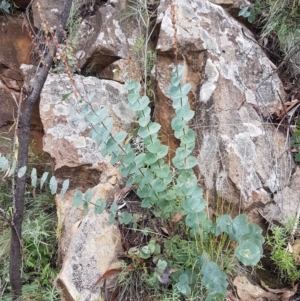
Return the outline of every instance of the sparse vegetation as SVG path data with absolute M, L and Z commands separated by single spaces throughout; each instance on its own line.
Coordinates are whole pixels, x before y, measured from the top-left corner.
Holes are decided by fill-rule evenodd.
M 283 279 L 284 280 L 290 283 L 294 286 L 295 282 L 300 279 L 299 259 L 300 249 L 299 240 L 294 240 L 294 238 L 291 234 L 295 223 L 295 219 L 290 219 L 286 227 L 274 226 L 271 227 L 271 234 L 267 236 L 266 240 L 271 249 L 271 258 L 277 267 L 278 268 L 278 272 Z
M 35 199 L 31 191 L 26 191 L 25 212 L 23 227 L 23 242 L 22 275 L 24 288 L 23 295 L 24 300 L 51 301 L 59 300 L 57 291 L 53 287 L 53 282 L 56 276 L 57 272 L 56 262 L 57 258 L 56 245 L 56 235 L 55 231 L 57 223 L 56 210 L 53 197 L 48 191 L 35 191 L 36 198 Z M 11 300 L 10 287 L 8 275 L 9 275 L 9 256 L 10 234 L 10 226 L 8 222 L 0 219 L 0 228 L 1 232 L 0 237 L 0 300 Z M 6 209 L 7 217 L 11 217 L 13 209 L 11 205 L 11 182 L 8 178 L 7 182 L 1 183 L 0 188 L 0 207 Z

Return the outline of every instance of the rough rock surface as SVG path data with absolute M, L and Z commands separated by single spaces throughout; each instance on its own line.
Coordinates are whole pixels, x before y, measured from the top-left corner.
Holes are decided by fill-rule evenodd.
M 42 17 L 43 18 L 45 22 L 46 20 L 48 26 L 54 28 L 57 26 L 58 22 L 60 19 L 60 14 L 62 10 L 63 5 L 63 1 L 59 0 L 53 0 L 49 1 L 45 0 L 34 0 L 30 2 L 32 7 L 33 15 L 34 26 L 37 28 L 41 28 Z M 74 9 L 79 7 L 84 4 L 88 4 L 93 2 L 90 0 L 73 0 L 73 5 Z M 40 8 L 36 7 L 38 3 Z M 25 1 L 21 1 L 25 3 L 27 2 Z
M 137 37 L 141 37 L 141 30 L 136 23 L 135 18 L 129 18 L 124 20 L 126 1 L 118 1 L 115 3 L 108 3 L 105 5 L 101 6 L 94 16 L 82 22 L 79 32 L 78 44 L 76 48 L 76 55 L 80 67 L 83 66 L 94 71 L 97 69 L 100 72 L 112 63 L 120 58 L 124 59 L 128 59 L 131 54 L 130 51 L 135 42 Z
M 0 128 L 0 136 L 1 134 L 12 139 L 14 131 L 11 128 L 14 122 L 16 116 L 17 108 L 13 95 L 18 103 L 19 101 L 21 88 L 23 84 L 23 76 L 20 68 L 21 64 L 30 64 L 31 62 L 30 52 L 31 48 L 31 39 L 27 33 L 21 18 L 0 16 L 0 38 L 1 42 L 0 51 Z M 35 140 L 35 149 L 38 153 L 42 152 L 41 138 L 43 133 L 41 123 L 38 112 L 38 104 L 34 110 L 33 117 L 31 123 L 31 141 Z M 0 152 L 6 152 L 7 150 L 2 144 L 0 147 Z
M 101 2 L 99 7 L 95 3 L 88 0 L 75 0 L 73 6 L 75 9 L 79 9 L 84 5 L 90 5 L 90 8 L 86 7 L 87 11 L 92 15 L 82 20 L 78 32 L 78 38 L 76 42 L 75 52 L 79 67 L 84 67 L 90 69 L 94 72 L 96 70 L 101 71 L 115 61 L 121 58 L 128 58 L 130 54 L 130 48 L 134 43 L 137 37 L 141 37 L 141 30 L 136 23 L 135 18 L 128 18 L 124 20 L 126 1 Z M 39 3 L 43 15 L 49 26 L 55 28 L 59 19 L 59 15 L 62 8 L 63 1 L 57 0 L 51 1 L 41 0 L 34 0 L 33 5 L 34 24 L 37 28 L 41 28 L 41 14 L 37 8 L 36 4 Z M 92 66 L 89 64 L 93 62 Z
M 91 301 L 98 300 L 101 296 L 101 284 L 94 287 L 96 282 L 106 271 L 121 266 L 116 256 L 122 251 L 121 238 L 117 225 L 108 225 L 108 215 L 105 211 L 102 215 L 95 215 L 93 205 L 85 216 L 81 210 L 72 206 L 72 193 L 75 191 L 69 191 L 69 195 L 62 200 L 57 197 L 57 205 L 58 211 L 64 212 L 64 216 L 58 213 L 63 231 L 60 237 L 60 255 L 63 255 L 63 265 L 57 279 L 57 287 L 62 291 L 61 298 L 68 301 L 79 300 Z M 108 182 L 96 186 L 93 190 L 94 197 L 91 202 L 95 202 L 99 198 L 107 198 L 109 193 L 113 192 L 113 185 Z
M 197 133 L 197 149 L 195 153 L 199 163 L 199 178 L 212 207 L 216 205 L 216 200 L 221 198 L 231 204 L 232 213 L 237 214 L 240 208 L 249 214 L 254 221 L 262 218 L 257 212 L 257 208 L 263 208 L 266 204 L 280 209 L 280 216 L 275 217 L 283 222 L 291 210 L 285 206 L 282 197 L 274 198 L 273 195 L 282 195 L 284 188 L 290 186 L 290 175 L 295 171 L 294 166 L 284 134 L 278 132 L 274 126 L 269 124 L 268 111 L 280 104 L 280 97 L 284 99 L 283 87 L 277 75 L 272 69 L 269 61 L 259 46 L 254 42 L 252 33 L 235 20 L 220 6 L 207 1 L 190 0 L 186 1 L 176 0 L 177 43 L 179 51 L 179 62 L 187 68 L 183 80 L 192 84 L 192 90 L 189 96 L 190 103 L 196 112 L 193 125 Z M 174 61 L 174 31 L 172 27 L 169 2 L 162 0 L 158 12 L 158 21 L 161 25 L 157 47 L 158 55 L 156 67 L 157 95 L 156 118 L 163 127 L 162 134 L 173 150 L 176 148 L 177 142 L 167 121 L 174 115 L 167 93 L 170 79 L 170 70 Z M 295 197 L 299 202 L 299 191 L 290 191 Z
M 79 112 L 88 97 L 95 93 L 90 103 L 95 109 L 99 109 L 104 106 L 108 108 L 112 117 L 115 117 L 114 127 L 115 131 L 123 127 L 129 126 L 134 115 L 128 107 L 126 99 L 127 92 L 123 85 L 113 81 L 105 80 L 101 80 L 91 77 L 87 77 L 75 76 L 75 85 L 78 92 L 76 97 L 76 91 L 70 95 L 66 101 L 62 101 L 62 95 L 68 93 L 74 89 L 67 75 L 49 75 L 44 87 L 41 97 L 40 108 L 41 117 L 44 127 L 45 134 L 44 139 L 44 151 L 48 152 L 55 163 L 54 170 L 57 175 L 62 167 L 73 168 L 79 166 L 94 165 L 104 160 L 100 153 L 98 148 L 93 140 L 86 135 L 87 132 L 83 129 L 83 123 L 76 125 L 76 120 L 79 115 L 69 113 L 73 107 Z M 81 96 L 85 99 L 83 101 L 79 100 Z
M 126 101 L 126 91 L 123 85 L 113 81 L 101 80 L 91 77 L 86 78 L 79 76 L 74 77 L 74 86 L 70 83 L 70 79 L 64 75 L 49 75 L 41 95 L 40 112 L 45 131 L 44 142 L 44 150 L 50 155 L 55 176 L 61 180 L 66 178 L 70 179 L 71 187 L 62 200 L 57 195 L 56 200 L 59 225 L 58 230 L 59 236 L 59 256 L 63 266 L 57 280 L 57 285 L 62 291 L 62 300 L 94 300 L 101 296 L 99 287 L 94 290 L 93 286 L 99 277 L 109 269 L 118 266 L 117 254 L 122 251 L 120 234 L 116 226 L 108 224 L 107 214 L 95 215 L 91 204 L 87 215 L 83 214 L 82 209 L 74 207 L 71 203 L 75 188 L 79 189 L 84 192 L 87 188 L 93 188 L 93 202 L 100 198 L 110 202 L 120 189 L 122 181 L 117 167 L 113 167 L 100 154 L 101 148 L 97 147 L 95 142 L 88 137 L 88 129 L 83 128 L 83 123 L 76 124 L 76 120 L 82 108 L 88 101 L 95 110 L 104 107 L 108 109 L 110 116 L 114 118 L 114 131 L 127 128 L 132 121 L 133 114 L 128 108 Z M 62 101 L 62 95 L 74 91 L 66 100 Z

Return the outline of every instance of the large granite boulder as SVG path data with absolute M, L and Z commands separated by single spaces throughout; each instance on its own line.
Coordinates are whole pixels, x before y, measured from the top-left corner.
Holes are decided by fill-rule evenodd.
M 299 201 L 294 201 L 293 207 L 287 200 L 299 200 L 299 190 L 289 190 L 288 196 L 283 193 L 291 183 L 291 175 L 294 182 L 298 180 L 292 176 L 298 168 L 294 165 L 285 134 L 280 132 L 274 125 L 270 124 L 270 112 L 282 104 L 280 99 L 285 99 L 283 87 L 276 73 L 271 67 L 269 60 L 256 42 L 251 32 L 232 17 L 222 6 L 212 3 L 216 1 L 177 0 L 173 1 L 176 9 L 177 45 L 179 52 L 178 62 L 186 67 L 184 81 L 193 84 L 189 97 L 191 106 L 196 112 L 192 125 L 197 133 L 197 147 L 195 154 L 198 159 L 199 180 L 205 191 L 205 195 L 211 207 L 215 207 L 218 199 L 228 203 L 234 215 L 241 211 L 245 212 L 256 222 L 267 216 L 270 221 L 275 220 L 285 222 L 288 217 L 294 214 Z M 163 127 L 161 133 L 174 151 L 178 143 L 174 137 L 168 121 L 174 114 L 168 96 L 170 73 L 174 59 L 174 32 L 169 1 L 161 1 L 158 13 L 158 21 L 161 25 L 157 47 L 156 82 L 157 80 L 156 119 Z

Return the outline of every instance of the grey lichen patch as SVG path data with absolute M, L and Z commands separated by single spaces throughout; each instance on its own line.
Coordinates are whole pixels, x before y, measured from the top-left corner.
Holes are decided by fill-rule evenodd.
M 205 184 L 207 188 L 212 189 L 214 184 L 214 175 L 216 172 L 218 165 L 217 153 L 218 151 L 218 142 L 217 142 L 215 133 L 209 133 L 203 136 L 203 143 L 199 154 L 197 158 L 198 163 L 200 172 L 204 176 Z
M 78 147 L 78 144 L 79 143 L 73 143 L 79 148 L 77 148 L 78 153 L 81 157 L 82 162 L 101 162 L 105 160 L 105 159 L 101 154 L 101 147 L 98 147 L 94 140 L 90 139 L 92 138 L 87 137 L 84 141 L 85 143 L 84 147 Z
M 188 19 L 191 20 L 195 18 L 196 19 L 198 18 L 193 9 L 191 6 L 186 4 L 186 2 L 180 2 L 178 3 L 179 9 L 180 9 L 183 16 Z
M 51 134 L 53 138 L 54 142 L 59 139 L 65 139 L 70 136 L 74 134 L 74 130 L 68 126 L 64 124 L 57 124 L 52 127 L 47 129 L 46 132 L 46 134 Z
M 263 135 L 263 131 L 258 127 L 252 123 L 244 123 L 242 124 L 248 128 L 249 137 L 250 135 L 251 139 L 253 137 L 257 137 Z
M 229 145 L 230 148 L 231 146 L 234 152 L 240 159 L 242 164 L 247 170 L 251 170 L 254 167 L 256 159 L 256 152 L 254 143 L 252 141 L 249 136 L 249 133 L 240 133 L 236 135 L 235 136 L 233 140 Z
M 219 63 L 220 73 L 222 76 L 223 77 L 231 81 L 232 81 L 233 85 L 238 88 L 241 92 L 244 92 L 245 88 L 245 85 L 239 73 L 239 69 L 238 65 L 234 62 L 229 62 L 231 63 L 226 62 L 222 57 L 219 59 Z
M 202 28 L 199 28 L 199 34 L 203 44 L 203 48 L 216 55 L 219 54 L 220 54 L 220 52 L 217 41 L 216 40 L 209 32 Z
M 251 186 L 252 190 L 256 190 L 262 188 L 262 184 L 258 176 L 255 171 L 251 171 L 248 177 L 248 180 Z
M 256 104 L 257 104 L 256 97 L 253 91 L 249 89 L 246 89 L 245 93 L 246 101 L 247 103 Z
M 69 113 L 69 107 L 67 105 L 63 104 L 58 104 L 54 107 L 53 111 L 56 116 L 65 115 L 66 117 Z
M 269 190 L 273 192 L 276 192 L 278 190 L 279 186 L 279 178 L 276 174 L 274 170 L 273 170 L 269 172 L 271 173 L 270 174 L 269 177 L 265 183 L 264 184 L 265 187 L 268 187 Z
M 119 24 L 117 20 L 113 20 L 113 23 L 115 27 L 115 35 L 122 43 L 126 43 L 126 37 L 122 31 Z
M 278 95 L 277 97 L 276 92 L 271 81 L 263 81 L 259 87 L 258 87 L 257 91 L 256 95 L 257 94 L 259 101 L 258 99 L 259 104 L 262 104 L 267 105 L 277 101 Z
M 219 73 L 216 67 L 213 63 L 211 59 L 208 59 L 206 63 L 205 70 L 205 81 L 202 86 L 200 90 L 200 101 L 205 103 L 209 101 L 209 100 L 213 94 L 216 88 L 215 82 L 216 83 L 219 77 Z

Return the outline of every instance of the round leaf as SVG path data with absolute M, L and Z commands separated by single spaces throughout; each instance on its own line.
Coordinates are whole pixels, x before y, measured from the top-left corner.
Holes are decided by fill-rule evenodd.
M 20 178 L 24 176 L 26 172 L 27 168 L 27 166 L 24 166 L 20 168 L 18 172 L 18 178 Z

